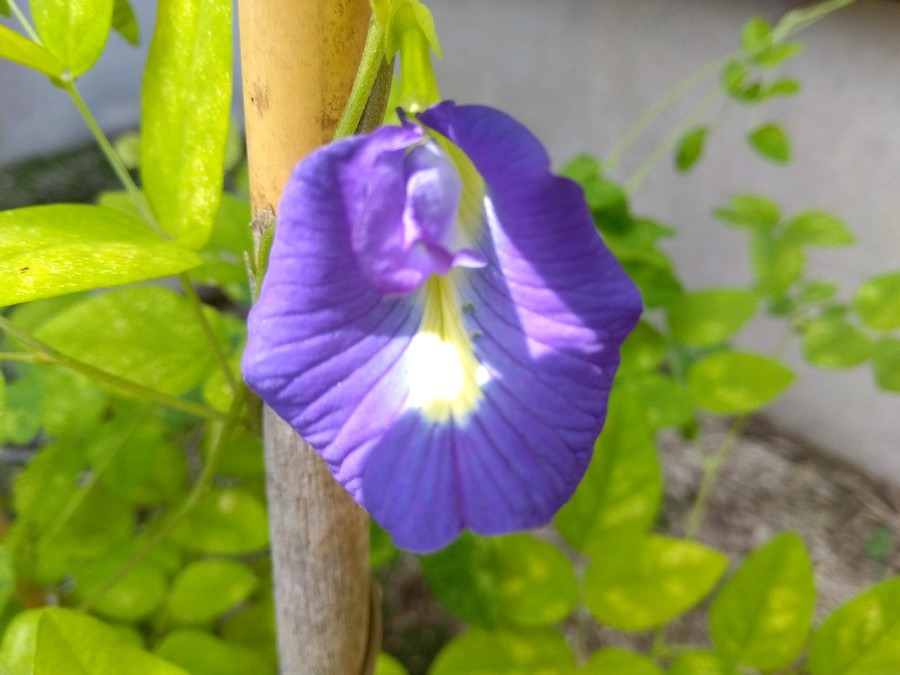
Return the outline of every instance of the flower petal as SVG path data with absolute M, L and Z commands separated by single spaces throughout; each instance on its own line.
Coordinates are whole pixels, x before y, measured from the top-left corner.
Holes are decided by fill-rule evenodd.
M 551 174 L 547 154 L 530 133 L 510 117 L 489 108 L 443 103 L 420 114 L 418 120 L 455 143 L 481 176 L 483 199 L 473 207 L 464 187 L 460 215 L 468 248 L 454 255 L 461 260 L 444 277 L 431 276 L 416 290 L 397 297 L 373 286 L 357 233 L 377 159 L 418 142 L 422 132 L 408 126 L 389 128 L 324 147 L 299 164 L 286 189 L 269 266 L 259 301 L 251 311 L 243 371 L 252 388 L 319 451 L 336 477 L 392 536 L 398 545 L 422 552 L 444 546 L 466 526 L 480 533 L 498 533 L 544 525 L 573 492 L 585 470 L 601 425 L 621 343 L 640 315 L 640 296 L 597 235 L 580 188 Z M 398 195 L 393 175 L 383 177 L 390 195 Z M 474 266 L 462 267 L 470 253 Z M 460 165 L 464 180 L 471 170 Z

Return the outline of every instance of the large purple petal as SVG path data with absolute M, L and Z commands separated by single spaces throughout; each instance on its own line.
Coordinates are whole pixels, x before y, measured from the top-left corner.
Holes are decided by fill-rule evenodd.
M 269 268 L 259 300 L 252 312 L 243 372 L 251 386 L 322 454 L 334 474 L 401 546 L 424 552 L 447 544 L 464 526 L 486 534 L 544 525 L 571 495 L 584 472 L 603 419 L 621 342 L 639 317 L 640 297 L 596 233 L 581 191 L 574 183 L 551 175 L 545 151 L 529 132 L 503 113 L 487 108 L 443 103 L 419 115 L 420 121 L 451 140 L 467 155 L 485 183 L 480 225 L 466 224 L 466 238 L 476 250 L 477 269 L 457 268 L 404 296 L 390 296 L 373 287 L 353 233 L 365 212 L 375 164 L 387 154 L 418 142 L 421 132 L 409 127 L 384 129 L 320 149 L 299 165 L 285 191 Z M 454 364 L 460 381 L 450 403 L 434 402 L 430 382 L 446 360 Z M 393 195 L 400 193 L 389 174 L 382 177 Z

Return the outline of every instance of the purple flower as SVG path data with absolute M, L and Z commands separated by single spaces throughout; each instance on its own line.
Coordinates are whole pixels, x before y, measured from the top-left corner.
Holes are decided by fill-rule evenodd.
M 243 369 L 248 384 L 320 453 L 335 476 L 401 547 L 423 552 L 444 546 L 466 528 L 486 535 L 545 525 L 573 492 L 585 471 L 602 424 L 622 341 L 637 321 L 641 306 L 638 292 L 599 238 L 579 186 L 551 174 L 545 149 L 524 127 L 496 109 L 443 102 L 419 114 L 414 122 L 339 141 L 314 152 L 297 166 L 284 191 L 269 266 L 258 301 L 251 311 Z

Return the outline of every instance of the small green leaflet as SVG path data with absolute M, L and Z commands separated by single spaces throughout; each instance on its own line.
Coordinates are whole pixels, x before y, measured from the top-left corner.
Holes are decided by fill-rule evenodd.
M 750 353 L 727 351 L 707 356 L 694 363 L 688 373 L 688 389 L 696 405 L 712 412 L 722 414 L 744 414 L 763 408 L 784 392 L 793 381 L 795 375 L 782 364 L 765 356 Z
M 526 534 L 510 535 L 488 539 L 467 534 L 442 551 L 420 558 L 423 572 L 437 599 L 458 617 L 467 622 L 488 628 L 501 624 L 514 624 L 522 626 L 550 625 L 565 618 L 577 603 L 577 583 L 570 561 L 560 550 L 551 544 Z
M 173 242 L 164 241 L 150 231 L 143 222 L 119 210 L 99 206 L 61 204 L 57 205 L 28 207 L 0 213 L 0 276 L 5 280 L 0 289 L 0 306 L 9 305 L 89 289 L 125 284 L 172 275 L 199 265 L 202 261 L 196 254 Z
M 76 77 L 88 71 L 98 59 L 104 48 L 112 25 L 113 9 L 113 0 L 31 0 L 30 5 L 35 26 L 46 48 Z
M 263 550 L 269 543 L 268 523 L 264 504 L 255 496 L 248 491 L 228 488 L 212 490 L 205 498 L 173 531 L 173 540 L 192 550 L 207 553 L 241 555 Z
M 203 382 L 215 365 L 206 336 L 188 300 L 171 290 L 156 286 L 135 286 L 90 296 L 45 322 L 35 332 L 36 337 L 68 356 L 115 375 L 170 394 L 178 395 L 193 389 Z M 215 331 L 221 334 L 221 321 L 213 308 L 207 308 L 207 315 Z
M 562 635 L 557 630 L 546 629 L 518 630 L 500 629 L 493 632 L 474 628 L 450 641 L 438 655 L 429 671 L 429 675 L 529 675 L 571 673 L 575 665 L 575 657 Z
M 872 352 L 872 342 L 868 337 L 843 317 L 826 314 L 810 321 L 802 327 L 803 350 L 805 358 L 811 363 L 823 368 L 845 368 L 857 365 L 868 359 Z
M 827 212 L 815 210 L 807 210 L 798 213 L 785 224 L 784 241 L 795 244 L 822 247 L 835 247 L 846 246 L 854 243 L 854 237 L 842 220 Z
M 723 343 L 729 339 L 755 315 L 758 303 L 758 296 L 750 290 L 721 288 L 698 291 L 683 294 L 668 304 L 668 320 L 672 337 L 683 344 L 695 346 L 712 346 Z
M 9 625 L 0 650 L 0 662 L 10 667 L 11 672 L 35 675 L 120 675 L 125 672 L 131 675 L 187 675 L 186 671 L 151 654 L 129 643 L 118 630 L 86 614 L 59 607 L 47 607 L 19 613 Z
M 114 0 L 114 6 L 112 18 L 112 28 L 118 32 L 126 41 L 133 45 L 137 46 L 140 42 L 140 32 L 138 23 L 133 9 L 128 0 Z
M 156 30 L 151 44 L 142 90 L 141 175 L 145 192 L 162 227 L 188 248 L 201 249 L 208 240 L 220 202 L 231 95 L 231 3 L 214 0 L 159 0 Z
M 595 552 L 584 581 L 584 600 L 592 615 L 601 623 L 622 631 L 640 631 L 661 626 L 693 607 L 710 592 L 727 567 L 727 557 L 723 554 L 693 541 L 674 539 L 657 535 L 624 536 L 609 540 L 604 548 Z
M 893 272 L 874 277 L 863 283 L 856 292 L 853 302 L 853 307 L 865 324 L 869 327 L 876 330 L 894 330 L 900 328 L 900 272 Z
M 0 57 L 36 70 L 52 77 L 61 77 L 66 69 L 53 54 L 44 47 L 11 30 L 5 26 L 0 25 Z
M 678 144 L 675 155 L 675 164 L 678 171 L 684 173 L 690 171 L 702 156 L 709 130 L 709 126 L 700 126 L 684 134 Z
M 604 647 L 592 653 L 579 673 L 583 675 L 663 675 L 662 671 L 651 658 L 623 649 L 615 647 Z
M 768 672 L 784 668 L 794 661 L 805 643 L 810 630 L 815 600 L 815 591 L 812 566 L 803 541 L 795 533 L 782 533 L 752 553 L 737 572 L 721 589 L 712 604 L 709 616 L 710 634 L 718 652 L 730 661 Z
M 872 355 L 872 366 L 877 386 L 885 391 L 900 392 L 900 340 L 892 338 L 883 338 L 875 343 Z
M 179 629 L 171 632 L 164 636 L 155 650 L 156 654 L 194 674 L 237 675 L 253 674 L 270 675 L 274 671 L 265 661 L 261 653 L 251 647 L 226 641 L 208 631 L 192 629 Z
M 758 127 L 749 133 L 747 139 L 752 148 L 762 157 L 774 163 L 785 164 L 789 162 L 791 154 L 790 142 L 788 136 L 780 126 L 774 123 L 767 123 Z
M 894 577 L 871 588 L 840 607 L 827 617 L 813 637 L 810 646 L 808 661 L 808 671 L 813 675 L 868 675 L 900 672 L 900 578 Z
M 255 589 L 258 583 L 256 577 L 248 566 L 238 561 L 225 558 L 210 558 L 198 560 L 181 569 L 173 580 L 167 613 L 169 620 L 178 625 L 200 625 L 205 624 L 221 616 L 228 610 L 247 599 Z
M 740 194 L 733 197 L 728 205 L 715 208 L 712 213 L 719 219 L 731 225 L 749 230 L 767 231 L 772 229 L 779 223 L 781 215 L 778 204 L 762 196 L 753 194 Z
M 573 496 L 559 511 L 554 521 L 557 528 L 569 544 L 580 551 L 590 554 L 604 549 L 609 541 L 626 535 L 646 532 L 656 521 L 662 497 L 662 474 L 652 430 L 646 421 L 642 403 L 627 391 L 616 389 L 611 398 L 605 428 L 595 445 L 594 455 L 584 478 Z

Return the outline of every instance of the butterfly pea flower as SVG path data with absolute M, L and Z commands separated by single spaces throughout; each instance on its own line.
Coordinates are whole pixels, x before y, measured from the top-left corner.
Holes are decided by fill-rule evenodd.
M 551 173 L 546 151 L 525 127 L 496 109 L 444 101 L 397 125 L 341 140 L 315 151 L 297 165 L 283 193 L 268 270 L 251 313 L 242 371 L 251 388 L 319 452 L 336 479 L 402 547 L 423 553 L 446 545 L 465 528 L 485 535 L 544 526 L 570 497 L 586 469 L 603 422 L 621 344 L 638 319 L 641 303 L 637 290 L 598 236 L 580 187 Z

